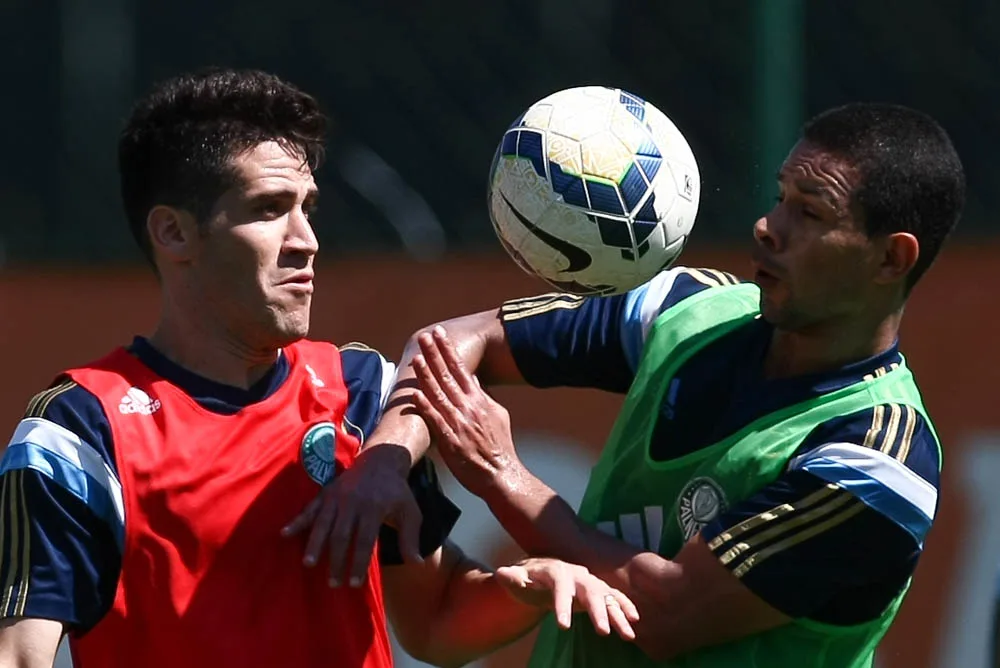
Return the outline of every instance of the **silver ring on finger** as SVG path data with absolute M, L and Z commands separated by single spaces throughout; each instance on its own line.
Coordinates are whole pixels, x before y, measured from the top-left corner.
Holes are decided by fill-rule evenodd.
M 620 604 L 615 596 L 609 594 L 604 597 L 605 601 L 607 607 L 620 608 Z

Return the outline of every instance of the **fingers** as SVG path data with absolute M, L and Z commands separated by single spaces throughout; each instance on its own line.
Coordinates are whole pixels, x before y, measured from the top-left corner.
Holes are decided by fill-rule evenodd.
M 375 543 L 381 526 L 377 521 L 373 521 L 368 517 L 363 517 L 358 520 L 357 528 L 355 534 L 351 559 L 351 568 L 348 583 L 352 587 L 359 587 L 364 581 L 368 570 L 369 564 L 374 552 Z M 339 571 L 333 571 L 331 566 L 331 580 Z
M 619 590 L 613 589 L 611 593 L 612 593 L 620 605 L 627 619 L 632 623 L 638 622 L 640 618 L 639 612 L 636 606 L 631 599 Z
M 452 341 L 448 337 L 443 327 L 436 325 L 432 335 L 446 367 L 460 388 L 466 393 L 470 393 L 479 388 L 477 379 L 467 369 Z
M 303 534 L 312 525 L 305 543 L 303 562 L 308 568 L 317 565 L 324 550 L 329 550 L 329 584 L 337 588 L 345 579 L 351 586 L 359 586 L 365 581 L 381 527 L 387 523 L 396 527 L 400 534 L 400 551 L 407 562 L 421 563 L 419 543 L 422 515 L 405 476 L 400 475 L 395 464 L 387 469 L 374 462 L 382 461 L 373 454 L 356 462 L 323 488 L 319 495 L 281 531 L 284 536 Z
M 585 608 L 596 631 L 601 635 L 609 635 L 611 631 L 608 616 L 608 601 L 605 597 L 602 588 L 594 588 L 588 587 L 583 589 L 581 602 Z
M 412 364 L 419 387 L 419 392 L 422 392 L 432 406 L 444 417 L 448 420 L 453 420 L 457 411 L 454 401 L 442 387 L 437 376 L 429 364 L 428 360 L 423 355 L 417 355 L 412 359 Z
M 351 508 L 345 507 L 339 512 L 328 536 L 327 543 L 329 563 L 329 586 L 334 587 L 339 587 L 341 583 L 341 578 L 346 568 L 345 560 L 355 526 L 357 513 Z
M 425 333 L 418 336 L 418 342 L 423 360 L 440 387 L 450 401 L 456 404 L 461 404 L 468 389 L 464 389 L 460 386 L 446 360 L 440 335 L 432 336 Z M 466 377 L 466 388 L 471 388 L 471 382 Z M 452 352 L 454 357 L 454 351 L 452 347 Z
M 340 526 L 339 522 L 335 524 L 330 536 L 330 585 L 334 587 L 339 586 L 339 577 L 347 565 L 344 561 L 348 546 L 353 544 L 348 583 L 350 587 L 358 587 L 365 581 L 370 563 L 375 553 L 375 544 L 382 525 L 382 521 L 365 514 L 357 516 L 356 524 L 352 527 L 349 521 Z M 395 523 L 399 538 L 399 548 L 404 561 L 413 564 L 424 563 L 420 553 L 419 540 L 422 515 L 415 501 L 410 497 L 403 504 L 403 508 L 394 514 Z M 342 512 L 338 520 L 347 514 Z M 353 527 L 353 543 L 351 537 Z
M 298 534 L 313 525 L 321 505 L 321 497 L 317 496 L 314 500 L 309 503 L 303 511 L 281 530 L 281 535 L 285 537 L 290 537 Z
M 419 564 L 424 562 L 420 552 L 420 529 L 422 522 L 422 514 L 416 502 L 411 498 L 404 505 L 402 509 L 397 515 L 397 530 L 399 538 L 399 548 L 404 561 L 410 564 Z
M 451 426 L 435 405 L 432 404 L 426 393 L 422 390 L 418 390 L 413 393 L 412 398 L 415 405 L 418 411 L 423 417 L 436 440 L 453 444 L 457 438 L 454 431 Z
M 632 624 L 639 620 L 639 613 L 633 602 L 622 592 L 611 587 L 582 567 L 555 563 L 550 560 L 528 560 L 522 564 L 498 568 L 496 574 L 498 582 L 526 601 L 535 604 L 545 604 L 546 600 L 534 601 L 531 597 L 526 598 L 517 592 L 527 590 L 551 595 L 551 604 L 559 627 L 564 630 L 571 628 L 573 612 L 586 612 L 598 634 L 606 636 L 614 632 L 624 640 L 633 641 L 637 637 Z
M 337 516 L 337 503 L 332 497 L 327 499 L 328 495 L 325 490 L 318 498 L 320 507 L 313 524 L 305 551 L 304 564 L 311 567 L 317 564 L 326 538 Z
M 631 602 L 620 592 L 614 591 L 604 596 L 607 615 L 611 630 L 613 630 L 624 639 L 629 640 L 635 640 L 635 633 L 631 625 L 625 610 L 625 604 L 622 599 L 631 605 Z
M 569 578 L 556 576 L 553 581 L 553 603 L 555 616 L 559 627 L 565 630 L 570 628 L 572 619 L 575 583 Z

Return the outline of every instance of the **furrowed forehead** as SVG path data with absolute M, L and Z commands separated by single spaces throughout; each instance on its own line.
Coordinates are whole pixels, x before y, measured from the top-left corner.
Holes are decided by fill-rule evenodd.
M 833 204 L 844 204 L 848 199 L 857 179 L 857 172 L 844 160 L 822 149 L 801 142 L 791 152 L 778 173 L 777 180 L 784 185 L 793 185 L 802 195 L 819 197 Z

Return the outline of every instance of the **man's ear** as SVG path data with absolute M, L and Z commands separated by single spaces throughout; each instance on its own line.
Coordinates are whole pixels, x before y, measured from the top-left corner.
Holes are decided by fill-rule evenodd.
M 919 257 L 919 243 L 915 236 L 909 233 L 899 232 L 887 235 L 884 240 L 881 260 L 877 274 L 877 282 L 885 284 L 903 281 L 915 265 Z
M 154 257 L 159 256 L 168 261 L 182 263 L 192 259 L 196 246 L 195 242 L 199 238 L 197 223 L 192 215 L 184 210 L 162 205 L 157 205 L 150 210 L 146 223 Z

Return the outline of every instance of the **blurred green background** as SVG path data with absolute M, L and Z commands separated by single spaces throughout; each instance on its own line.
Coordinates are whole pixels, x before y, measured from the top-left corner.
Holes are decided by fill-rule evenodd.
M 852 100 L 883 100 L 912 104 L 935 115 L 953 136 L 968 170 L 971 197 L 958 235 L 969 240 L 995 234 L 991 212 L 1000 205 L 1000 172 L 994 159 L 1000 127 L 994 120 L 1000 97 L 1000 3 L 983 0 L 886 0 L 882 1 L 708 0 L 697 2 L 618 0 L 519 0 L 459 2 L 214 0 L 5 0 L 0 6 L 0 44 L 4 57 L 1 114 L 5 152 L 0 174 L 0 245 L 5 263 L 129 263 L 141 261 L 127 233 L 117 197 L 114 141 L 133 99 L 160 78 L 203 65 L 253 66 L 278 73 L 317 96 L 335 121 L 330 160 L 318 176 L 324 199 L 317 222 L 326 260 L 346 253 L 400 251 L 429 260 L 452 250 L 499 250 L 486 217 L 485 180 L 492 153 L 505 127 L 530 103 L 556 89 L 589 83 L 625 87 L 658 105 L 687 134 L 700 163 L 705 188 L 693 245 L 748 241 L 749 225 L 773 197 L 772 177 L 804 118 L 825 108 Z

